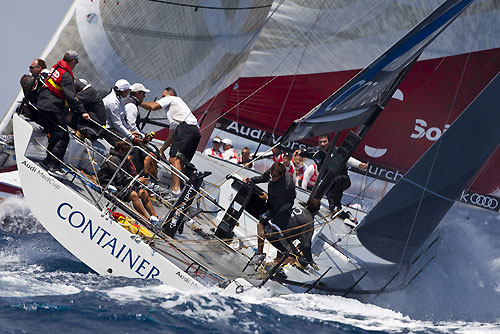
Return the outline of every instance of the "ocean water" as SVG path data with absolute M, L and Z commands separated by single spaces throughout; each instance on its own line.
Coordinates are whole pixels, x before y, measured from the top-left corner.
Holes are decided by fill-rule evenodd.
M 84 333 L 88 332 L 151 333 L 303 333 L 307 331 L 314 333 L 500 333 L 500 218 L 498 214 L 470 208 L 457 204 L 445 220 L 438 246 L 438 256 L 406 290 L 360 301 L 350 298 L 309 294 L 302 294 L 273 297 L 267 291 L 235 297 L 215 290 L 189 292 L 176 290 L 156 281 L 122 278 L 110 278 L 99 276 L 60 246 L 34 219 L 22 198 L 9 198 L 0 204 L 0 333 Z

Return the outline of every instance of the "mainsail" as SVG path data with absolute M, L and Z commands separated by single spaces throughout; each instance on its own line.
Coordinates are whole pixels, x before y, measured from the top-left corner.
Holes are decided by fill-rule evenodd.
M 391 262 L 409 261 L 422 246 L 447 212 L 459 197 L 462 191 L 478 172 L 494 151 L 498 148 L 500 141 L 500 94 L 500 72 L 444 134 L 419 160 L 410 170 L 370 212 L 357 228 L 357 235 L 362 244 L 373 253 Z
M 284 142 L 302 139 L 355 127 L 366 123 L 372 115 L 384 107 L 411 66 L 421 54 L 427 45 L 431 43 L 473 0 L 466 1 L 447 1 L 413 29 L 402 39 L 340 89 L 303 117 L 293 123 L 283 138 Z
M 131 0 L 109 1 L 75 0 L 65 20 L 45 52 L 41 56 L 50 67 L 61 59 L 65 51 L 72 49 L 80 54 L 79 64 L 75 69 L 75 75 L 80 78 L 84 78 L 100 91 L 108 91 L 117 79 L 124 78 L 131 82 L 141 82 L 152 91 L 150 99 L 158 95 L 168 86 L 174 87 L 193 110 L 207 101 L 237 79 L 239 72 L 263 26 L 271 8 L 272 0 L 259 0 L 232 2 L 219 1 L 208 4 L 204 1 L 165 1 Z

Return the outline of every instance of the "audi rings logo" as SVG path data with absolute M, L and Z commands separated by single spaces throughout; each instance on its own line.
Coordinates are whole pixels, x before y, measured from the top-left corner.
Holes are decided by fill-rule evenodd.
M 476 206 L 495 211 L 499 211 L 499 199 L 493 196 L 489 196 L 477 193 L 471 193 L 463 191 L 461 196 L 460 201 Z

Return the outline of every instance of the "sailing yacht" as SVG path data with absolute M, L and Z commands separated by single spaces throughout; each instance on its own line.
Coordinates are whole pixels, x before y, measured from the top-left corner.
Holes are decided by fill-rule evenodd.
M 45 152 L 38 125 L 18 115 L 14 115 L 15 146 L 17 165 L 25 197 L 33 213 L 50 234 L 79 259 L 101 275 L 116 275 L 147 279 L 158 279 L 166 284 L 182 289 L 218 287 L 234 294 L 265 288 L 275 293 L 312 292 L 360 296 L 405 288 L 432 260 L 436 237 L 436 225 L 497 148 L 500 141 L 500 133 L 494 130 L 500 123 L 500 114 L 494 111 L 499 102 L 497 93 L 500 77 L 496 76 L 458 118 L 379 204 L 368 213 L 352 209 L 352 215 L 362 223 L 347 222 L 336 214 L 330 214 L 324 204 L 315 222 L 312 251 L 317 268 L 296 263 L 272 262 L 272 254 L 266 261 L 255 261 L 256 226 L 263 203 L 257 196 L 267 187 L 247 186 L 241 181 L 245 177 L 255 176 L 257 172 L 214 158 L 198 154 L 192 160 L 197 169 L 189 168 L 184 175 L 163 160 L 157 162 L 166 180 L 174 173 L 184 180 L 185 187 L 177 199 L 152 191 L 156 212 L 162 217 L 160 226 L 150 222 L 117 198 L 112 189 L 70 164 L 64 164 L 69 174 L 63 179 L 54 179 L 39 165 L 39 160 L 27 153 L 31 150 Z M 383 112 L 385 106 L 428 45 L 474 1 L 470 0 L 448 0 L 436 9 L 406 35 L 342 87 L 290 126 L 282 138 L 283 143 L 356 127 L 357 131 L 350 131 L 337 150 L 330 152 L 319 185 L 313 193 L 299 190 L 295 205 L 298 209 L 311 197 L 321 198 L 341 166 L 350 156 Z M 92 150 L 94 144 L 74 138 L 85 149 Z M 91 164 L 101 156 L 102 152 L 95 150 Z
M 73 49 L 83 56 L 75 73 L 104 93 L 120 78 L 142 83 L 158 94 L 168 85 L 176 88 L 200 121 L 203 137 L 198 150 L 204 149 L 208 139 L 223 128 L 239 136 L 233 129 L 235 124 L 253 134 L 269 133 L 270 140 L 259 135 L 248 138 L 273 147 L 292 122 L 319 104 L 439 6 L 444 0 L 394 0 L 378 1 L 362 0 L 345 3 L 317 0 L 272 1 L 268 0 L 242 1 L 227 5 L 210 5 L 197 1 L 172 2 L 123 0 L 119 1 L 75 0 L 41 57 L 53 65 L 67 49 Z M 377 121 L 352 155 L 359 160 L 370 162 L 368 176 L 392 183 L 396 182 L 442 134 L 491 80 L 500 67 L 500 44 L 497 23 L 500 19 L 500 7 L 496 0 L 476 1 L 442 34 L 422 54 Z M 500 210 L 500 152 L 495 152 L 482 171 L 464 191 L 459 201 L 495 211 Z M 167 136 L 164 116 L 142 110 L 140 115 L 154 120 L 145 126 L 144 131 L 155 131 L 161 140 Z M 5 191 L 0 197 L 21 192 L 15 173 L 0 174 L 0 183 Z M 6 167 L 16 166 L 14 160 L 5 158 L 14 154 L 12 146 L 0 143 L 0 165 Z M 14 103 L 0 125 L 2 131 L 9 122 L 18 104 Z M 22 101 L 22 92 L 15 100 Z M 343 130 L 340 139 L 348 133 Z

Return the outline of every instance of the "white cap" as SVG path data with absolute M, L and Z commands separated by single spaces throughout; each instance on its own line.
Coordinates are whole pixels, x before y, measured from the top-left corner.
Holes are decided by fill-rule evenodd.
M 146 88 L 145 87 L 143 84 L 139 83 L 133 83 L 135 84 L 131 85 L 131 92 L 137 92 L 142 91 L 146 93 L 150 92 L 150 90 Z
M 219 136 L 215 136 L 212 141 L 213 142 L 221 143 L 222 141 L 220 137 Z
M 232 147 L 232 141 L 228 138 L 226 138 L 222 140 L 222 143 L 225 145 L 231 145 Z
M 130 84 L 127 80 L 123 79 L 118 79 L 120 80 L 116 81 L 115 86 L 119 91 L 125 91 L 130 89 Z
M 85 79 L 81 78 L 78 80 L 85 86 L 89 85 L 87 81 Z

